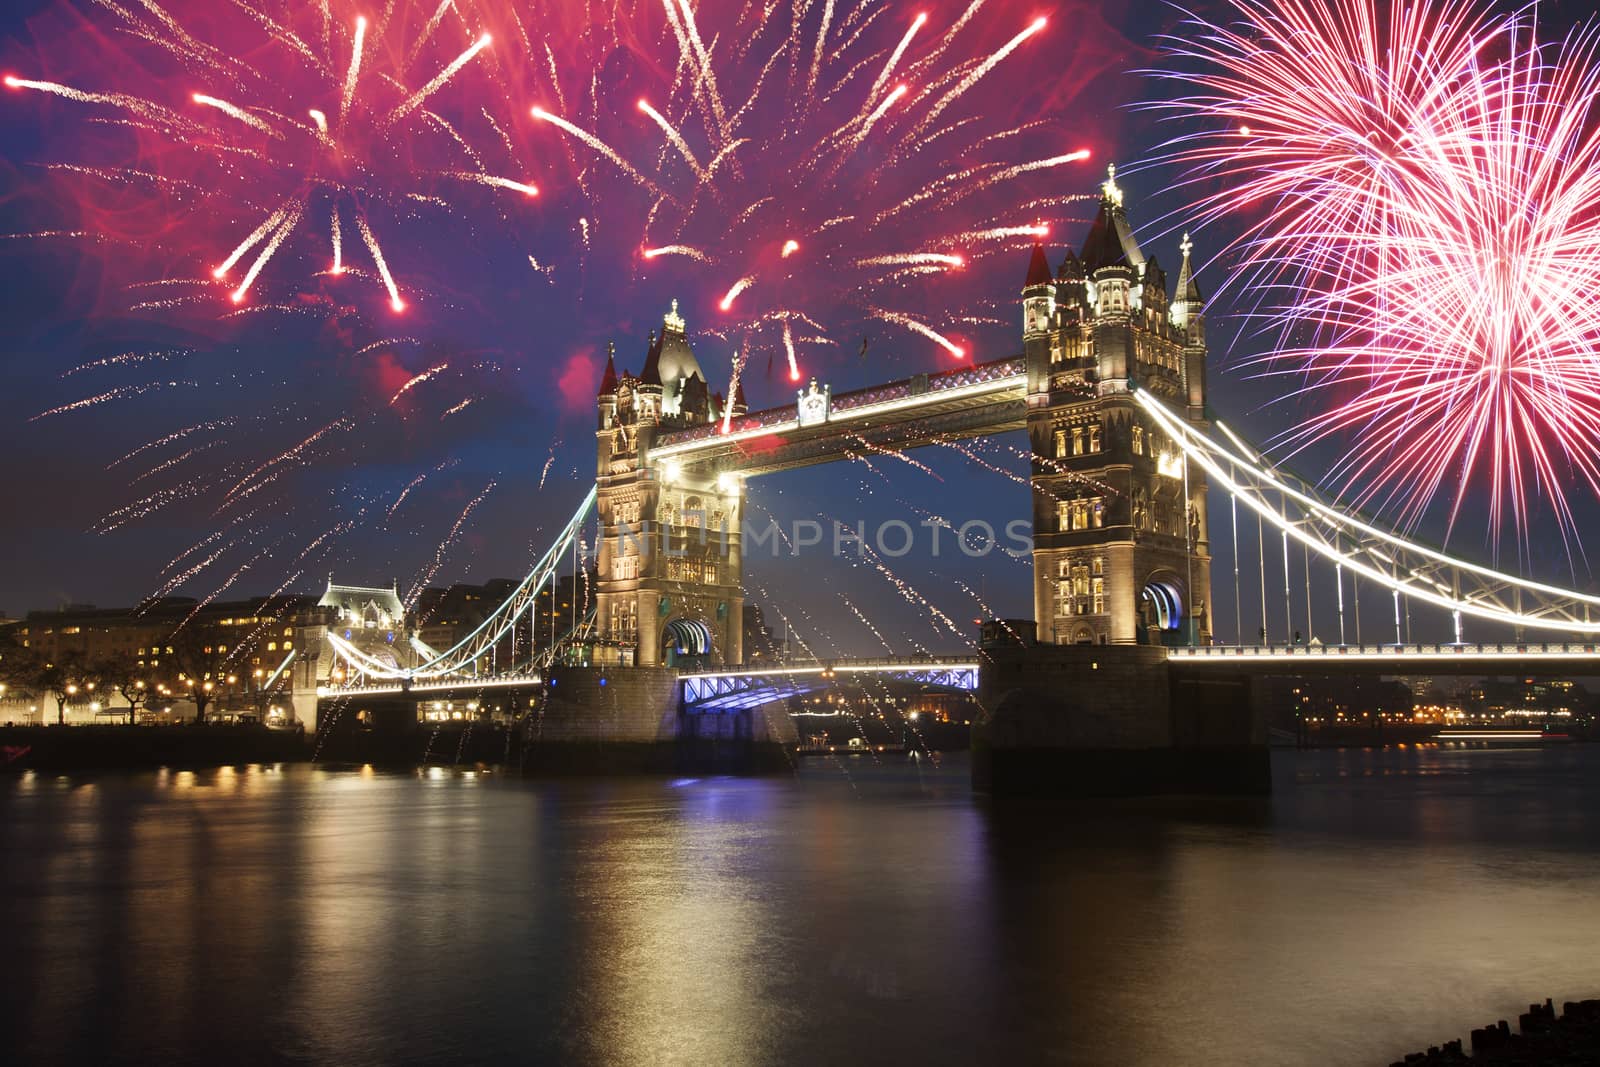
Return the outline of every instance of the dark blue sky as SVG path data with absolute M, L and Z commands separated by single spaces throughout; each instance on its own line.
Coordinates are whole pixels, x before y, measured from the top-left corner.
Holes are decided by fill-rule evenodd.
M 579 298 L 528 269 L 526 254 L 578 236 L 546 226 L 525 232 L 486 209 L 483 219 L 415 241 L 405 252 L 426 263 L 438 310 L 399 327 L 364 301 L 324 286 L 313 312 L 224 325 L 127 311 L 128 251 L 112 246 L 60 240 L 0 240 L 0 311 L 7 326 L 0 350 L 0 502 L 0 609 L 12 614 L 72 602 L 129 604 L 163 587 L 163 567 L 219 528 L 212 509 L 202 500 L 166 499 L 139 520 L 101 534 L 96 523 L 147 491 L 138 462 L 106 467 L 143 443 L 179 428 L 221 418 L 241 420 L 210 473 L 265 460 L 343 414 L 360 424 L 348 447 L 285 480 L 253 530 L 223 529 L 233 554 L 176 589 L 195 596 L 269 592 L 293 573 L 298 546 L 343 522 L 335 552 L 314 557 L 291 587 L 311 591 L 331 569 L 348 582 L 478 581 L 521 572 L 583 493 L 594 470 L 591 395 L 605 341 L 617 341 L 620 362 L 637 370 L 646 337 L 672 297 L 684 299 L 692 335 L 716 295 L 672 273 L 618 287 L 587 276 Z M 1156 33 L 1179 25 L 1175 10 L 1152 4 L 1049 3 L 1057 44 L 1082 70 L 1040 70 L 1018 106 L 1045 113 L 1055 129 L 1096 151 L 1092 164 L 1050 172 L 1057 192 L 1091 193 L 1115 159 L 1136 227 L 1173 213 L 1172 175 L 1138 166 L 1168 133 L 1132 105 L 1168 90 L 1159 82 L 1130 72 L 1152 62 Z M 997 526 L 1027 513 L 1028 490 L 946 448 L 913 453 L 932 473 L 890 458 L 761 478 L 750 486 L 753 517 L 860 520 L 985 519 Z M 789 617 L 824 652 L 877 650 L 875 628 L 895 650 L 951 644 L 923 606 L 871 567 L 809 555 L 805 561 L 751 559 L 746 578 L 751 599 Z M 74 217 L 39 164 L 62 158 L 84 116 L 67 105 L 27 93 L 0 98 L 0 233 L 71 227 Z M 925 553 L 890 562 L 897 577 L 964 627 L 988 607 L 1011 616 L 1031 616 L 1031 565 L 999 554 L 972 561 L 948 548 L 937 559 Z M 1270 387 L 1241 373 L 1237 323 L 1226 303 L 1212 308 L 1211 402 L 1216 411 L 1259 442 L 1294 424 L 1295 409 L 1269 403 Z M 458 415 L 397 420 L 381 400 L 413 374 L 444 357 L 463 368 L 460 385 L 478 399 Z M 839 391 L 935 367 L 925 350 L 885 337 L 863 361 L 852 350 L 806 367 Z M 34 37 L 58 5 L 13 3 L 0 18 L 7 71 L 35 61 Z M 977 263 L 962 280 L 989 301 L 1008 301 L 1020 286 L 1027 256 Z M 37 422 L 36 414 L 91 394 L 159 379 L 179 383 Z M 770 377 L 761 358 L 745 376 L 753 407 L 793 398 L 780 360 Z M 162 364 L 65 374 L 75 365 L 127 351 L 182 349 Z M 351 350 L 399 331 L 420 336 L 387 362 L 353 369 Z M 1025 474 L 1020 436 L 977 446 L 988 462 Z M 1230 571 L 1223 499 L 1212 502 L 1216 584 Z M 424 471 L 429 476 L 406 511 L 379 523 L 395 486 Z M 1017 348 L 1016 326 L 977 333 L 980 359 Z M 696 346 L 715 387 L 729 372 L 724 347 L 707 339 Z M 1172 272 L 1177 234 L 1152 228 L 1140 234 Z M 1231 594 L 1218 593 L 1218 635 L 1233 636 Z M 435 558 L 457 517 L 482 494 L 458 536 Z M 1200 280 L 1215 291 L 1225 264 L 1209 264 Z M 1201 253 L 1222 245 L 1225 234 L 1197 234 Z M 1548 576 L 1559 578 L 1560 559 L 1547 555 Z M 1090 207 L 1068 237 L 1078 245 Z M 1050 241 L 1053 261 L 1065 245 L 1059 232 Z

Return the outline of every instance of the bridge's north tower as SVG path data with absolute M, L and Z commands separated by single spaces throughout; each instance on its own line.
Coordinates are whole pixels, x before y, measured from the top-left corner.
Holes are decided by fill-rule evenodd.
M 1027 422 L 1032 451 L 1035 606 L 1039 640 L 1062 644 L 1203 643 L 1209 640 L 1210 564 L 1204 475 L 1142 417 L 1129 385 L 1151 391 L 1200 426 L 1206 418 L 1204 304 L 1192 274 L 1187 236 L 1175 292 L 1169 299 L 1165 274 L 1153 255 L 1147 259 L 1133 236 L 1112 167 L 1097 212 L 1080 254 L 1069 249 L 1058 270 L 1052 272 L 1042 245 L 1036 242 L 1022 295 L 1024 347 L 1028 371 Z
M 737 664 L 742 663 L 742 608 L 740 526 L 744 503 L 744 483 L 737 475 L 653 460 L 650 452 L 660 434 L 714 423 L 724 415 L 724 397 L 712 393 L 685 335 L 685 324 L 674 301 L 658 335 L 652 333 L 640 375 L 618 374 L 612 349 L 597 398 L 597 509 L 600 526 L 597 565 L 597 661 L 643 666 Z M 746 410 L 741 386 L 731 402 L 734 416 Z

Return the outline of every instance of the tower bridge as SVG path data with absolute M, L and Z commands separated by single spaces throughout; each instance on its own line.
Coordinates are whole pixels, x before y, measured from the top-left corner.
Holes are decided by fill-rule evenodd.
M 968 437 L 1024 430 L 1030 436 L 1035 619 L 1055 643 L 1180 644 L 1210 640 L 1210 568 L 1204 472 L 1183 461 L 1170 434 L 1159 431 L 1134 397 L 1139 391 L 1177 409 L 1177 417 L 1202 434 L 1206 427 L 1204 304 L 1184 240 L 1175 290 L 1155 257 L 1147 256 L 1134 237 L 1114 176 L 1103 185 L 1099 210 L 1082 246 L 1053 268 L 1040 242 L 1032 250 L 1022 293 L 1022 354 L 837 394 L 812 379 L 791 404 L 750 413 L 740 387 L 729 401 L 710 393 L 675 305 L 651 339 L 639 374 L 617 371 L 613 347 L 597 397 L 598 661 L 630 665 L 741 664 L 742 548 L 739 528 L 749 478 L 887 449 L 902 450 Z
M 352 684 L 328 687 L 334 699 L 487 684 L 485 666 L 571 553 L 593 513 L 596 575 L 592 615 L 574 623 L 567 666 L 550 659 L 537 676 L 557 712 L 594 724 L 596 708 L 611 709 L 607 738 L 658 739 L 731 711 L 735 727 L 711 727 L 713 738 L 785 740 L 782 723 L 749 714 L 850 669 L 909 676 L 929 665 L 809 665 L 762 671 L 742 670 L 743 561 L 740 527 L 749 479 L 868 454 L 1021 430 L 1029 436 L 1034 595 L 1032 621 L 991 628 L 976 655 L 944 662 L 941 685 L 976 686 L 987 713 L 986 742 L 1018 780 L 1035 780 L 1076 766 L 1092 781 L 1141 752 L 1167 784 L 1195 785 L 1181 752 L 1232 767 L 1225 776 L 1261 785 L 1264 733 L 1249 711 L 1251 679 L 1287 671 L 1475 673 L 1599 669 L 1600 597 L 1539 583 L 1447 555 L 1378 526 L 1275 465 L 1213 418 L 1207 403 L 1205 307 L 1184 237 L 1175 286 L 1136 240 L 1113 172 L 1084 241 L 1053 266 L 1042 244 L 1034 243 L 1021 292 L 1021 354 L 842 392 L 811 379 L 788 405 L 750 412 L 741 385 L 727 399 L 711 390 L 676 302 L 648 341 L 639 373 L 619 369 L 612 345 L 597 396 L 595 486 L 546 554 L 498 610 L 452 648 L 439 652 L 412 641 L 409 663 L 376 656 L 334 633 L 326 641 Z M 1227 499 L 1232 558 L 1233 645 L 1221 646 L 1214 612 L 1208 494 L 1214 487 Z M 1255 525 L 1261 627 L 1245 640 L 1239 511 Z M 1457 640 L 1449 645 L 1415 645 L 1408 634 L 1411 604 L 1448 613 Z M 1339 627 L 1313 641 L 1312 559 L 1328 571 Z M 1281 538 L 1282 642 L 1269 643 L 1268 574 L 1268 534 Z M 1393 598 L 1394 640 L 1362 633 L 1362 589 Z M 1462 629 L 1470 621 L 1509 630 L 1510 644 L 1468 644 Z M 1304 556 L 1304 609 L 1290 581 L 1290 544 Z

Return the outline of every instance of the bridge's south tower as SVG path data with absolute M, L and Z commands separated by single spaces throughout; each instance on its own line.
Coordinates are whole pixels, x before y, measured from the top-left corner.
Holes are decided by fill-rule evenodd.
M 597 509 L 601 530 L 597 564 L 597 660 L 643 666 L 737 664 L 742 662 L 742 591 L 739 529 L 744 501 L 744 482 L 734 474 L 704 474 L 669 461 L 653 462 L 650 453 L 659 433 L 708 424 L 722 417 L 725 400 L 711 391 L 687 339 L 675 300 L 658 336 L 652 333 L 640 375 L 618 374 L 612 349 L 597 399 Z M 735 415 L 743 411 L 742 392 L 732 400 Z
M 1070 250 L 1053 276 L 1042 245 L 1035 245 L 1023 293 L 1023 342 L 1028 364 L 1028 428 L 1032 445 L 1036 613 L 1039 640 L 1061 644 L 1192 643 L 1210 640 L 1210 564 L 1204 475 L 1141 416 L 1129 386 L 1147 390 L 1199 425 L 1205 420 L 1205 344 L 1202 298 L 1192 276 L 1188 238 L 1181 245 L 1182 263 L 1175 293 L 1169 299 L 1165 274 L 1153 256 L 1147 259 L 1134 238 L 1112 167 L 1097 214 L 1079 254 Z

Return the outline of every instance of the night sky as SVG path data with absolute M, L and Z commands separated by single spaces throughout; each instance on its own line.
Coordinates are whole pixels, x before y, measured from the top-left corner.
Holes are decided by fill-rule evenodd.
M 593 478 L 593 397 L 608 341 L 616 341 L 619 367 L 639 371 L 648 333 L 676 297 L 713 389 L 726 389 L 737 335 L 703 336 L 738 269 L 711 271 L 683 258 L 641 262 L 641 202 L 613 170 L 574 150 L 574 141 L 527 118 L 529 105 L 560 110 L 537 78 L 505 64 L 493 104 L 518 119 L 480 151 L 517 157 L 542 191 L 537 201 L 475 186 L 449 192 L 449 211 L 391 218 L 374 195 L 373 222 L 410 307 L 394 316 L 375 277 L 322 278 L 328 238 L 320 229 L 302 229 L 264 269 L 249 304 L 283 306 L 235 318 L 220 291 L 183 306 L 134 308 L 170 295 L 139 283 L 201 276 L 271 208 L 269 182 L 218 212 L 179 188 L 156 191 L 44 165 L 139 166 L 222 188 L 245 177 L 184 168 L 182 154 L 143 136 L 85 121 L 106 111 L 33 92 L 0 92 L 0 234 L 90 230 L 101 239 L 19 237 L 0 241 L 0 298 L 7 327 L 0 351 L 0 502 L 0 610 L 12 614 L 70 603 L 129 604 L 163 590 L 201 597 L 317 590 L 330 572 L 347 583 L 446 584 L 522 574 Z M 1038 118 L 1036 156 L 1089 148 L 1090 160 L 1048 169 L 997 191 L 1019 203 L 1095 191 L 1113 161 L 1145 249 L 1175 275 L 1181 206 L 1167 170 L 1141 165 L 1174 130 L 1135 105 L 1176 92 L 1142 70 L 1160 62 L 1158 34 L 1181 31 L 1181 14 L 1164 4 L 992 0 L 962 58 L 997 48 L 1040 12 L 1051 19 L 963 108 L 997 130 Z M 945 447 L 910 454 L 767 477 L 750 485 L 751 518 L 920 521 L 929 514 L 1003 524 L 1028 512 L 1028 490 Z M 748 559 L 746 589 L 776 627 L 785 615 L 820 654 L 950 647 L 956 640 L 871 566 L 810 554 L 804 561 Z M 180 92 L 171 63 L 145 84 L 136 77 L 150 56 L 88 9 L 22 0 L 0 15 L 0 64 L 6 72 L 89 87 Z M 824 271 L 785 282 L 835 342 L 802 347 L 800 369 L 843 390 L 955 364 L 928 338 L 863 320 Z M 907 285 L 894 297 L 928 317 L 1001 317 L 1003 326 L 966 322 L 950 330 L 978 360 L 1019 351 L 1017 293 L 1027 266 L 1026 241 L 972 256 L 963 271 Z M 969 560 L 947 547 L 890 562 L 895 576 L 965 628 L 986 611 L 1031 618 L 1031 564 L 1000 554 Z M 1225 293 L 1210 310 L 1212 408 L 1259 443 L 1295 424 L 1297 410 L 1239 367 L 1264 342 L 1240 331 L 1237 295 Z M 610 122 L 639 124 L 634 97 L 663 95 L 677 57 L 668 29 L 649 25 L 595 71 Z M 769 332 L 752 345 L 743 380 L 753 409 L 793 400 L 784 353 Z M 1233 637 L 1225 500 L 1212 498 L 1217 634 Z M 244 509 L 223 507 L 226 496 L 277 456 L 334 423 L 338 427 L 261 485 Z M 1048 242 L 1053 262 L 1081 240 L 1094 206 L 1091 200 L 1036 211 L 1059 220 Z M 1585 561 L 1569 564 L 1553 534 L 1536 539 L 1534 568 L 1549 579 L 1593 585 Z M 221 420 L 204 449 L 168 469 L 151 470 L 188 450 L 185 440 L 115 462 L 166 434 Z M 985 461 L 1025 475 L 1020 435 L 978 446 Z M 980 204 L 966 203 L 921 217 L 954 233 L 979 217 Z M 601 61 L 558 40 L 551 54 L 571 84 L 574 64 Z M 1457 530 L 1452 549 L 1488 562 L 1487 539 Z M 478 118 L 447 86 L 436 104 L 452 121 Z M 911 9 L 947 25 L 965 5 L 936 0 Z M 1208 261 L 1199 279 L 1209 295 L 1221 286 L 1228 264 Z M 1560 27 L 1581 5 L 1546 5 L 1545 26 Z M 39 413 L 109 392 L 112 399 L 41 419 Z M 172 3 L 179 20 L 210 18 L 206 5 Z M 1226 234 L 1195 234 L 1202 259 L 1225 243 Z M 369 261 L 350 225 L 344 249 L 353 265 Z M 1446 623 L 1417 618 L 1418 637 L 1445 637 Z M 867 32 L 892 45 L 899 31 L 887 21 Z M 1315 475 L 1319 456 L 1304 455 L 1293 465 Z M 387 175 L 372 179 L 382 195 L 400 187 Z M 873 196 L 865 168 L 853 187 Z M 74 371 L 131 352 L 144 356 Z M 407 162 L 431 166 L 422 147 Z M 772 299 L 758 282 L 748 299 Z M 405 388 L 433 366 L 447 369 Z

